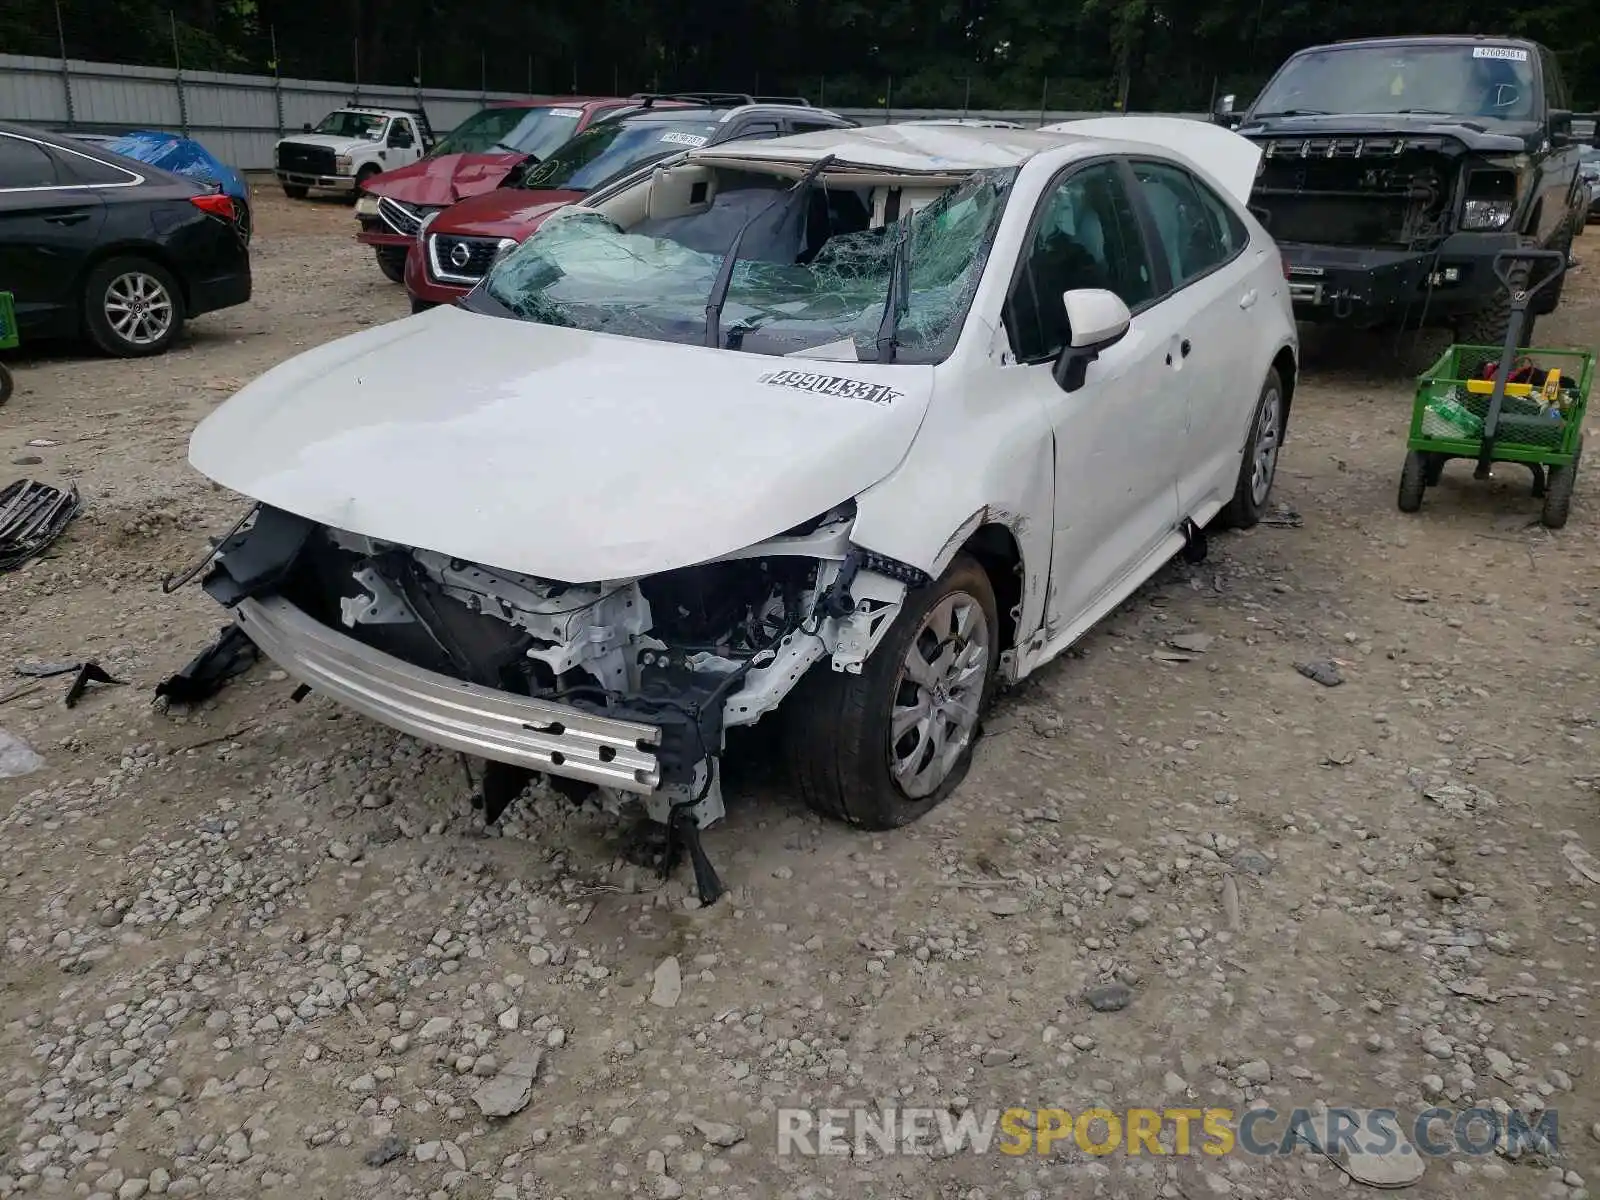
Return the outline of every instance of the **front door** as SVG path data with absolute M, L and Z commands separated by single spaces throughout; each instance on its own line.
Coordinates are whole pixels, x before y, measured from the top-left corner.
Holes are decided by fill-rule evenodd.
M 1047 624 L 1055 632 L 1079 620 L 1171 535 L 1178 521 L 1175 478 L 1183 448 L 1186 416 L 1184 396 L 1166 359 L 1175 334 L 1168 311 L 1154 302 L 1161 291 L 1118 160 L 1102 160 L 1070 168 L 1043 196 L 1003 316 L 1016 362 L 1007 367 L 1045 410 L 1054 434 L 1056 466 L 1054 536 Z M 1056 384 L 1051 367 L 1070 338 L 1062 295 L 1078 288 L 1104 288 L 1120 296 L 1134 315 L 1128 334 L 1089 366 L 1084 387 L 1069 393 Z

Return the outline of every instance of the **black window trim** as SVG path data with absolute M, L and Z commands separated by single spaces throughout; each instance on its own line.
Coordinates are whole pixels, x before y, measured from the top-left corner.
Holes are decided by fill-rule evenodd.
M 1015 263 L 1002 302 L 1001 326 L 1005 325 L 1004 313 L 1019 282 L 1047 206 L 1059 189 L 1074 175 L 1084 170 L 1108 164 L 1116 168 L 1134 212 L 1151 276 L 1152 298 L 1129 307 L 1130 315 L 1136 318 L 1173 293 L 1165 255 L 1152 253 L 1159 242 L 1152 244 L 1150 227 L 1141 201 L 1131 186 L 1135 181 L 1125 155 L 1100 154 L 1071 162 L 1060 169 L 1041 190 L 1024 234 L 1023 247 Z M 1064 347 L 1045 357 L 1025 358 L 1012 349 L 1016 365 L 1035 366 L 1056 361 Z
M 1161 272 L 1166 281 L 1166 289 L 1157 299 L 1164 299 L 1202 281 L 1243 256 L 1253 242 L 1254 236 L 1248 225 L 1233 210 L 1226 197 L 1182 163 L 1148 154 L 1130 155 L 1121 160 L 1127 180 L 1134 193 L 1133 202 L 1148 244 L 1161 249 Z M 1187 177 L 1196 188 L 1208 191 L 1237 219 L 1245 234 L 1244 241 L 1233 253 L 1192 277 L 1180 283 L 1172 279 L 1165 248 L 1152 211 L 1144 197 L 1135 169 L 1135 163 L 1148 163 L 1161 166 Z
M 0 187 L 0 193 L 11 194 L 41 192 L 95 190 L 138 186 L 145 182 L 146 176 L 88 154 L 10 130 L 0 130 L 0 136 L 31 144 L 39 148 L 59 166 L 71 166 L 60 162 L 60 156 L 67 155 L 86 160 L 128 176 L 127 181 L 110 183 L 78 183 L 43 185 L 24 187 Z

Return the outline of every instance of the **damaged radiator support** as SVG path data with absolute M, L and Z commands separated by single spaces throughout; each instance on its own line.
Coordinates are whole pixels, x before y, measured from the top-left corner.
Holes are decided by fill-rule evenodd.
M 776 708 L 805 672 L 829 658 L 835 671 L 856 672 L 888 630 L 908 588 L 927 583 L 924 574 L 850 545 L 853 506 L 847 505 L 727 557 L 638 579 L 573 584 L 532 577 L 334 530 L 263 505 L 250 528 L 225 536 L 202 586 L 214 599 L 235 610 L 239 630 L 300 683 L 390 726 L 483 762 L 473 801 L 489 824 L 499 820 L 536 774 L 574 800 L 594 795 L 609 811 L 642 804 L 641 847 L 665 874 L 687 853 L 702 902 L 711 903 L 724 889 L 701 844 L 700 832 L 724 815 L 720 764 L 727 726 L 753 723 Z M 196 661 L 190 677 L 226 676 Z

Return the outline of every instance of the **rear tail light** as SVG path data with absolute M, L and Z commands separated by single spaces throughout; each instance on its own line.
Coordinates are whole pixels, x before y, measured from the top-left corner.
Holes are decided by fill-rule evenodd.
M 1280 252 L 1280 264 L 1283 275 L 1286 280 L 1291 278 L 1291 270 L 1289 260 Z
M 237 212 L 233 198 L 221 192 L 190 196 L 190 202 L 204 211 L 232 223 L 237 221 Z

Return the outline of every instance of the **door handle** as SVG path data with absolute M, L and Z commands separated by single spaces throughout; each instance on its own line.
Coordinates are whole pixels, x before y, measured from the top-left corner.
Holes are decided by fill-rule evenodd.
M 1257 298 L 1257 294 L 1256 290 L 1252 289 L 1243 294 L 1240 298 L 1239 305 L 1241 309 L 1249 309 L 1255 305 Z
M 1182 356 L 1186 358 L 1190 353 L 1192 348 L 1190 340 L 1186 338 L 1180 343 L 1180 352 Z
M 72 212 L 57 215 L 47 216 L 43 219 L 49 223 L 60 225 L 73 225 L 88 220 L 90 214 L 86 212 Z

